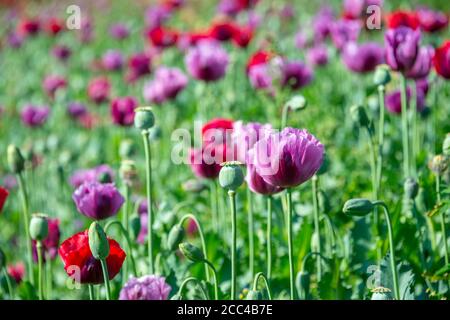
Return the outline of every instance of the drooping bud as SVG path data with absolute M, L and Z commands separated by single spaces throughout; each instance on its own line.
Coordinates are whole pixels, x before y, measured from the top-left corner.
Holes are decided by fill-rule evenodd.
M 350 108 L 350 112 L 353 122 L 360 126 L 361 127 L 368 127 L 370 123 L 368 116 L 364 107 L 360 105 L 355 105 Z
M 41 241 L 45 240 L 48 235 L 48 218 L 46 215 L 39 213 L 35 214 L 33 214 L 30 223 L 29 229 L 31 238 L 37 241 Z
M 249 290 L 246 297 L 246 300 L 263 300 L 263 295 L 261 291 L 257 290 Z
M 129 186 L 132 186 L 136 180 L 138 175 L 137 172 L 136 166 L 134 161 L 130 160 L 123 160 L 120 167 L 119 172 L 121 178 L 123 182 Z
M 155 120 L 153 112 L 151 107 L 147 106 L 145 107 L 139 107 L 135 109 L 135 113 L 134 124 L 137 129 L 142 130 L 148 130 L 154 126 Z
M 130 218 L 129 225 L 131 233 L 131 235 L 135 241 L 137 239 L 141 230 L 141 220 L 139 215 L 137 214 L 133 214 Z
M 224 188 L 231 191 L 235 191 L 243 184 L 244 180 L 244 176 L 243 171 L 241 167 L 241 163 L 237 161 L 232 161 L 228 162 L 222 163 L 222 167 L 219 174 L 219 184 Z
M 364 216 L 369 214 L 373 210 L 374 206 L 374 205 L 370 200 L 362 198 L 357 198 L 349 200 L 344 204 L 343 211 L 344 213 L 349 215 L 356 216 Z
M 9 145 L 7 151 L 7 156 L 8 164 L 12 173 L 18 174 L 24 170 L 25 162 L 24 158 L 19 148 L 14 145 Z
M 446 138 L 444 140 L 442 149 L 443 154 L 448 157 L 449 155 L 450 157 L 450 133 L 447 133 Z
M 291 110 L 293 111 L 302 110 L 306 108 L 307 106 L 307 102 L 304 96 L 302 95 L 296 95 L 287 101 L 285 107 L 287 107 Z
M 374 75 L 374 84 L 378 86 L 382 85 L 384 86 L 390 82 L 391 80 L 390 69 L 388 65 L 382 64 L 384 65 L 379 65 L 376 69 Z
M 431 171 L 432 171 L 437 175 L 439 176 L 443 174 L 448 167 L 448 160 L 445 156 L 441 155 L 437 155 L 433 157 L 433 158 L 429 163 L 429 167 Z
M 183 227 L 176 223 L 170 231 L 168 236 L 167 245 L 169 250 L 173 251 L 177 249 L 179 245 L 183 240 L 185 233 L 185 231 Z
M 103 229 L 99 223 L 95 221 L 90 225 L 88 233 L 89 245 L 91 252 L 95 259 L 99 260 L 107 258 L 109 254 L 110 250 L 109 242 L 105 233 Z
M 119 147 L 119 154 L 122 159 L 129 159 L 133 157 L 136 151 L 136 147 L 133 141 L 134 140 L 128 139 L 124 139 L 126 140 L 122 140 Z
M 412 200 L 416 198 L 417 195 L 419 190 L 419 186 L 416 180 L 412 178 L 407 178 L 404 184 L 404 191 L 407 198 Z
M 372 295 L 371 300 L 393 300 L 390 289 L 382 287 L 377 287 L 372 290 Z
M 309 272 L 305 271 L 301 271 L 297 273 L 296 282 L 296 286 L 298 295 L 301 300 L 305 300 L 308 298 L 310 290 L 310 276 Z
M 193 262 L 202 262 L 206 259 L 205 258 L 202 251 L 197 247 L 189 243 L 185 242 L 180 244 L 179 245 L 180 250 L 184 256 L 188 259 Z

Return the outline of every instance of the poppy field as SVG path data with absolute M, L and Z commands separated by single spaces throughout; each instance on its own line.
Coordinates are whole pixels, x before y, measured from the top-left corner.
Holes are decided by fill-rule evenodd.
M 450 196 L 450 4 L 443 0 L 427 1 L 348 0 L 324 1 L 219 0 L 89 1 L 1 1 L 0 9 L 0 179 L 0 300 L 447 300 L 450 296 L 449 226 Z

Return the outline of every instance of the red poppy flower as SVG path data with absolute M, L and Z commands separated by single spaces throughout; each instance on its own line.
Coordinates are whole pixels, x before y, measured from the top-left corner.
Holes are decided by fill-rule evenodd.
M 38 19 L 30 19 L 24 18 L 26 19 L 21 20 L 17 26 L 18 31 L 21 35 L 26 36 L 31 35 L 35 35 L 39 32 L 40 28 L 40 23 Z
M 210 39 L 211 37 L 211 35 L 207 32 L 194 32 L 187 34 L 189 45 L 195 45 L 200 41 L 206 39 Z
M 252 29 L 247 26 L 243 26 L 245 27 L 237 27 L 234 32 L 233 35 L 232 39 L 234 44 L 238 46 L 243 48 L 247 47 L 251 40 L 253 35 Z
M 449 20 L 448 16 L 444 13 L 439 11 L 435 11 L 427 8 L 419 8 L 417 11 L 417 17 L 421 27 L 424 31 L 432 33 L 433 32 L 439 31 L 446 28 L 449 24 Z
M 401 26 L 405 26 L 415 30 L 416 29 L 420 26 L 420 24 L 416 13 L 414 12 L 404 11 L 398 10 L 400 11 L 396 11 L 392 12 L 386 16 L 386 19 L 387 25 L 389 29 L 394 29 Z
M 222 118 L 217 118 L 212 120 L 205 124 L 202 128 L 202 137 L 203 135 L 204 137 L 208 130 L 213 129 L 217 129 L 222 131 L 231 130 L 233 129 L 233 120 Z
M 103 275 L 100 262 L 93 257 L 89 246 L 88 235 L 88 230 L 77 233 L 63 242 L 59 249 L 59 255 L 64 263 L 64 267 L 68 275 L 73 277 L 82 284 L 99 284 L 103 282 Z M 108 238 L 110 247 L 110 252 L 106 260 L 110 281 L 119 273 L 126 256 L 125 253 L 116 241 Z
M 258 51 L 252 55 L 249 59 L 246 68 L 246 72 L 248 73 L 251 67 L 261 64 L 265 64 L 267 62 L 271 59 L 273 55 L 271 52 L 265 51 Z
M 0 186 L 0 213 L 1 213 L 5 202 L 9 194 L 8 190 Z
M 165 28 L 161 27 L 157 27 L 152 29 L 147 32 L 147 37 L 149 40 L 154 46 L 163 48 L 172 46 L 172 45 L 176 44 L 177 41 L 179 36 L 178 32 Z
M 219 41 L 226 41 L 231 40 L 233 36 L 237 28 L 237 27 L 234 23 L 228 22 L 220 22 L 212 25 L 209 31 L 210 36 L 215 39 Z
M 45 27 L 46 31 L 50 34 L 52 35 L 56 35 L 62 31 L 64 27 L 64 22 L 56 18 L 51 18 L 46 22 Z
M 443 77 L 447 79 L 450 79 L 450 41 L 446 41 L 443 45 L 435 50 L 435 54 L 433 58 L 433 64 L 437 73 Z
M 21 262 L 19 262 L 13 265 L 10 265 L 7 267 L 7 271 L 9 275 L 13 278 L 16 283 L 19 284 L 21 283 L 24 277 L 25 273 L 25 267 L 23 263 Z

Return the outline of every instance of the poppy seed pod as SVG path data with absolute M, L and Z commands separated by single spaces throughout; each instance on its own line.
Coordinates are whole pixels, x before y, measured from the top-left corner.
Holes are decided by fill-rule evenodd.
M 129 224 L 131 232 L 132 237 L 136 240 L 138 237 L 141 230 L 141 219 L 139 215 L 137 214 L 133 214 L 130 219 Z
M 132 186 L 137 177 L 137 171 L 136 166 L 134 161 L 130 160 L 123 160 L 120 167 L 119 171 L 121 178 L 128 186 Z
M 244 180 L 244 176 L 243 171 L 241 167 L 241 163 L 237 161 L 227 162 L 223 163 L 219 175 L 219 184 L 224 188 L 231 191 L 235 191 L 243 184 Z
M 305 300 L 308 298 L 310 289 L 310 275 L 308 271 L 301 271 L 297 273 L 296 282 L 296 286 L 298 294 L 300 299 Z
M 379 65 L 376 69 L 375 71 L 373 81 L 374 79 L 374 84 L 377 86 L 384 86 L 390 82 L 391 80 L 390 70 L 389 66 L 385 65 Z
M 0 270 L 2 270 L 5 266 L 6 268 L 6 256 L 2 249 L 0 247 Z
M 127 159 L 132 158 L 136 151 L 136 147 L 134 143 L 131 139 L 124 139 L 126 140 L 122 140 L 119 147 L 119 154 L 122 159 Z
M 404 191 L 407 198 L 413 200 L 417 196 L 419 188 L 419 186 L 416 180 L 412 178 L 407 178 L 404 184 Z
M 263 294 L 258 290 L 249 290 L 248 294 L 247 292 L 246 300 L 263 300 Z
M 441 155 L 437 155 L 433 157 L 433 158 L 429 163 L 429 167 L 431 171 L 432 171 L 437 175 L 442 175 L 448 167 L 448 160 L 445 156 Z
M 89 245 L 92 254 L 95 259 L 99 260 L 106 259 L 110 252 L 110 246 L 106 235 L 102 227 L 97 222 L 93 222 L 90 226 L 88 231 Z
M 361 127 L 368 127 L 370 122 L 364 107 L 360 105 L 355 105 L 350 108 L 350 112 L 353 122 L 357 124 Z
M 371 299 L 372 300 L 393 300 L 390 289 L 382 287 L 378 287 L 374 289 L 373 288 L 372 293 L 373 293 Z
M 176 250 L 183 239 L 185 234 L 185 231 L 183 227 L 178 224 L 176 224 L 170 231 L 168 236 L 167 245 L 168 249 L 172 251 Z
M 151 107 L 147 106 L 145 107 L 139 107 L 135 109 L 135 113 L 134 124 L 137 129 L 143 130 L 147 130 L 151 129 L 154 125 L 155 121 L 154 115 Z
M 348 200 L 345 204 L 344 203 L 343 212 L 348 215 L 357 216 L 362 216 L 360 217 L 367 215 L 373 210 L 374 206 L 374 205 L 370 200 L 362 198 L 356 198 L 354 199 Z
M 446 138 L 444 140 L 443 144 L 442 151 L 445 156 L 450 156 L 450 133 L 447 133 Z
M 179 248 L 183 255 L 188 259 L 193 262 L 202 262 L 206 259 L 205 258 L 202 251 L 197 247 L 189 243 L 186 242 L 179 244 Z
M 46 215 L 42 214 L 33 214 L 33 215 L 30 221 L 30 225 L 29 229 L 31 238 L 34 240 L 39 241 L 43 241 L 48 235 L 49 230 L 48 223 L 48 219 Z
M 11 172 L 17 174 L 23 171 L 24 170 L 25 162 L 24 158 L 19 148 L 14 145 L 9 145 L 7 149 L 7 159 Z

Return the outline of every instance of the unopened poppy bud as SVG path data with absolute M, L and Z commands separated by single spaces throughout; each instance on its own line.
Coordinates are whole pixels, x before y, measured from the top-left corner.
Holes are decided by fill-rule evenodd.
M 154 126 L 155 120 L 153 112 L 151 107 L 145 106 L 147 107 L 139 107 L 135 109 L 135 113 L 134 124 L 137 129 L 142 130 L 148 130 Z
M 447 133 L 446 138 L 444 140 L 442 150 L 443 148 L 443 154 L 448 157 L 449 155 L 450 157 L 450 133 Z
M 97 180 L 97 181 L 103 184 L 107 183 L 111 183 L 112 182 L 112 178 L 110 174 L 107 172 L 102 172 L 98 175 Z
M 2 249 L 0 247 L 0 270 L 2 270 L 5 266 L 6 268 L 6 256 Z
M 419 186 L 416 180 L 412 178 L 407 178 L 404 184 L 404 191 L 407 198 L 412 200 L 416 198 L 417 195 L 419 190 Z
M 188 259 L 193 262 L 202 262 L 206 259 L 205 258 L 202 251 L 197 247 L 189 243 L 185 242 L 180 244 L 179 245 L 180 250 L 184 256 Z
M 176 224 L 170 231 L 168 237 L 167 245 L 169 250 L 173 251 L 177 249 L 179 245 L 182 241 L 184 237 L 185 233 L 185 231 L 183 227 L 182 227 L 178 224 Z
M 300 95 L 296 95 L 286 102 L 286 107 L 293 111 L 302 110 L 306 108 L 307 106 L 307 102 L 304 96 Z
M 448 167 L 448 160 L 445 156 L 441 155 L 437 155 L 433 157 L 433 158 L 429 163 L 429 167 L 431 171 L 432 171 L 437 175 L 442 175 Z
M 305 271 L 301 271 L 297 273 L 296 282 L 296 286 L 298 294 L 300 299 L 305 300 L 306 300 L 309 295 L 310 289 L 310 276 L 309 272 Z
M 92 254 L 95 259 L 100 260 L 105 259 L 108 257 L 110 250 L 109 242 L 105 233 L 103 229 L 98 222 L 94 222 L 90 225 L 88 233 L 89 241 L 89 246 Z
M 137 177 L 137 171 L 136 166 L 134 161 L 130 160 L 123 160 L 120 167 L 119 171 L 121 178 L 128 186 L 132 186 L 135 181 L 136 181 Z
M 234 191 L 242 185 L 244 181 L 244 176 L 243 171 L 241 167 L 241 163 L 237 161 L 232 161 L 228 162 L 222 163 L 222 167 L 219 174 L 219 184 L 224 188 L 231 191 Z
M 350 113 L 353 121 L 361 127 L 368 127 L 370 123 L 370 122 L 364 107 L 360 105 L 355 105 L 350 108 Z
M 133 239 L 137 239 L 141 230 L 141 220 L 139 215 L 137 214 L 133 214 L 130 219 L 129 224 L 129 225 Z
M 24 169 L 25 161 L 23 156 L 20 150 L 14 145 L 9 145 L 7 151 L 7 158 L 10 169 L 13 173 L 17 174 L 23 171 Z
M 246 297 L 246 300 L 263 300 L 263 295 L 261 291 L 257 290 L 249 290 Z
M 119 147 L 119 154 L 122 159 L 129 159 L 133 157 L 136 151 L 136 147 L 134 143 L 131 139 L 124 139 L 126 140 L 122 140 Z
M 373 293 L 371 299 L 372 300 L 393 300 L 390 289 L 382 287 L 378 287 L 374 289 L 373 288 L 372 293 Z
M 30 223 L 29 232 L 30 230 L 30 235 L 32 239 L 37 241 L 41 241 L 45 240 L 48 235 L 48 218 L 46 215 L 37 213 L 39 214 L 33 214 Z
M 382 85 L 384 86 L 390 82 L 391 81 L 390 68 L 386 65 L 379 65 L 376 69 L 374 75 L 374 84 L 378 86 Z
M 344 204 L 343 211 L 344 213 L 349 215 L 356 216 L 364 216 L 373 211 L 374 205 L 370 200 L 362 198 L 357 198 L 349 200 Z

